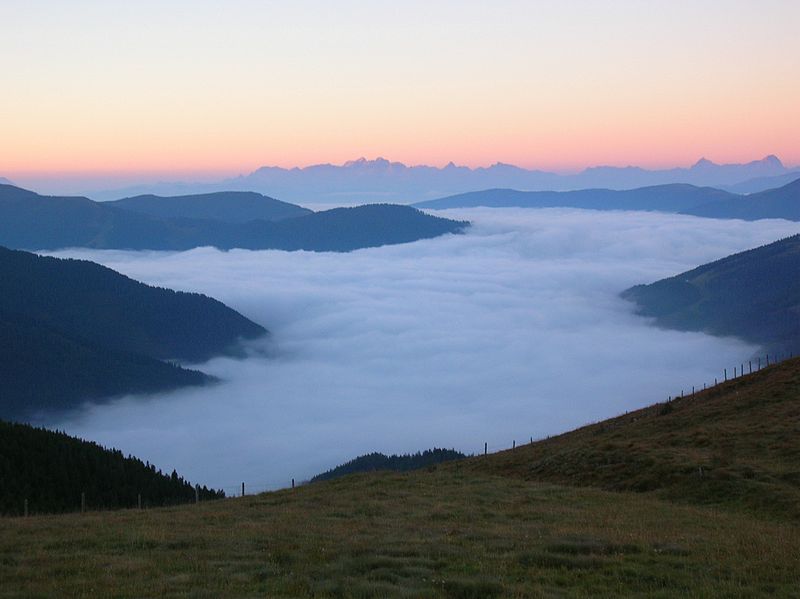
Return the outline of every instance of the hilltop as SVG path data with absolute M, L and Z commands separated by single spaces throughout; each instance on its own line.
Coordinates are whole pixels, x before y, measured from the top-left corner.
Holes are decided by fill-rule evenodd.
M 371 472 L 384 470 L 402 472 L 433 466 L 437 464 L 465 458 L 466 454 L 450 449 L 435 448 L 414 454 L 392 455 L 388 456 L 382 453 L 375 452 L 363 455 L 315 476 L 308 482 L 317 482 L 329 480 L 356 473 Z
M 203 194 L 164 197 L 155 195 L 143 195 L 107 202 L 111 206 L 163 218 L 181 218 L 215 220 L 231 223 L 243 223 L 255 220 L 278 220 L 311 214 L 311 210 L 256 193 L 255 192 L 222 192 Z

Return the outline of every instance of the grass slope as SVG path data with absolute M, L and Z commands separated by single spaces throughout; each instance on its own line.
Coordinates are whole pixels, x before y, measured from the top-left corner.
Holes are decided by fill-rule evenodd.
M 797 522 L 800 516 L 800 360 L 796 358 L 662 405 L 658 404 L 555 437 L 477 460 L 467 460 L 458 464 L 469 472 L 486 473 L 568 485 L 589 486 L 618 491 L 651 492 L 659 498 L 736 510 L 751 514 Z
M 178 508 L 0 520 L 0 595 L 7 597 L 53 596 L 138 598 L 145 597 L 407 597 L 427 598 L 680 596 L 794 597 L 800 581 L 800 531 L 796 524 L 767 522 L 736 514 L 668 503 L 648 496 L 563 487 L 511 478 L 440 469 L 430 472 L 359 475 L 285 491 Z
M 3 596 L 226 597 L 257 596 L 284 597 L 654 597 L 796 597 L 800 582 L 800 526 L 796 517 L 800 405 L 800 360 L 793 360 L 671 404 L 671 409 L 655 406 L 529 446 L 491 456 L 468 459 L 415 472 L 360 474 L 289 490 L 180 508 L 0 520 L 0 576 Z M 701 465 L 706 475 L 695 475 Z

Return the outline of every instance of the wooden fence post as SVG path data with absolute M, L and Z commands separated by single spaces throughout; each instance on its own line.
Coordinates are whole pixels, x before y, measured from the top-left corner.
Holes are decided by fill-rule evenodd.
M 245 484 L 246 483 L 242 482 L 241 487 L 241 496 L 244 497 L 245 493 Z
M 290 488 L 295 489 L 295 480 L 293 477 L 291 481 L 292 487 Z
M 489 443 L 485 442 L 484 447 L 484 455 L 487 455 L 488 451 L 488 444 Z

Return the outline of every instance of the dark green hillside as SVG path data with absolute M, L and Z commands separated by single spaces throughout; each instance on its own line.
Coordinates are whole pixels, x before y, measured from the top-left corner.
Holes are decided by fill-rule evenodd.
M 143 354 L 152 358 L 200 361 L 229 350 L 241 339 L 251 339 L 267 333 L 264 329 L 218 301 L 200 294 L 179 292 L 145 285 L 98 264 L 81 260 L 64 260 L 0 248 L 0 310 L 7 315 L 20 315 L 40 322 L 72 337 L 115 351 Z
M 85 494 L 87 509 L 109 509 L 137 507 L 140 494 L 143 507 L 163 506 L 195 501 L 195 488 L 173 471 L 172 475 L 163 474 L 153 466 L 132 457 L 124 457 L 120 451 L 106 449 L 94 443 L 81 440 L 61 433 L 0 420 L 0 515 L 23 515 L 25 498 L 31 514 L 79 511 L 81 507 L 81 493 Z M 201 499 L 206 500 L 223 497 L 224 493 L 203 487 L 199 488 Z
M 107 202 L 111 206 L 163 218 L 183 218 L 217 220 L 232 223 L 242 223 L 254 220 L 277 220 L 310 214 L 311 210 L 252 192 L 238 192 L 234 191 L 180 196 L 164 197 L 153 195 L 143 195 Z
M 658 404 L 545 440 L 483 458 L 464 461 L 451 466 L 466 471 L 618 491 L 648 492 L 673 501 L 717 506 L 797 522 L 800 516 L 800 360 L 795 358 L 695 394 Z
M 18 249 L 40 250 L 70 247 L 88 247 L 101 249 L 162 250 L 179 251 L 205 246 L 229 249 L 233 248 L 326 251 L 349 251 L 361 248 L 409 242 L 463 231 L 466 223 L 429 216 L 407 206 L 374 205 L 312 213 L 297 207 L 303 214 L 279 220 L 249 220 L 245 222 L 228 222 L 218 219 L 182 218 L 167 218 L 116 207 L 111 203 L 97 203 L 86 198 L 43 196 L 8 185 L 0 185 L 0 245 Z M 207 210 L 217 215 L 217 207 L 206 206 Z M 203 212 L 197 205 L 185 211 Z
M 453 450 L 435 448 L 414 454 L 394 455 L 389 456 L 376 452 L 358 457 L 312 478 L 310 482 L 317 482 L 325 480 L 329 480 L 350 474 L 365 472 L 371 472 L 383 470 L 403 472 L 423 468 L 448 461 L 460 459 L 467 457 L 463 453 Z
M 111 350 L 64 333 L 39 321 L 0 310 L 0 379 L 2 386 L 0 393 L 0 417 L 24 420 L 36 417 L 39 413 L 69 410 L 86 401 L 96 401 L 126 394 L 165 391 L 185 386 L 202 385 L 211 382 L 212 378 L 200 372 L 186 369 L 142 355 Z
M 206 296 L 147 286 L 92 262 L 52 258 L 0 247 L 0 418 L 29 419 L 41 413 L 73 409 L 85 401 L 96 401 L 126 394 L 166 391 L 185 386 L 206 384 L 214 379 L 200 372 L 183 369 L 161 359 L 199 361 L 229 351 L 237 351 L 237 342 L 266 334 L 266 330 L 219 302 Z
M 761 247 L 733 255 L 670 278 L 647 285 L 639 285 L 625 291 L 622 296 L 637 303 L 640 314 L 654 318 L 659 326 L 684 330 L 706 331 L 712 334 L 736 336 L 774 351 L 800 353 L 800 234 Z

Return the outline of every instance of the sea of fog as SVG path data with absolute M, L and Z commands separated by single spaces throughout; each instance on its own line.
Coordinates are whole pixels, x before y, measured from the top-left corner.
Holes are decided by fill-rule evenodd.
M 411 452 L 437 446 L 482 453 L 485 441 L 494 450 L 556 433 L 661 400 L 707 382 L 751 356 L 758 349 L 731 339 L 656 329 L 617 296 L 626 287 L 671 275 L 740 250 L 757 246 L 800 231 L 799 224 L 782 221 L 743 222 L 651 213 L 585 211 L 566 209 L 469 209 L 439 213 L 475 223 L 467 234 L 343 254 L 270 251 L 221 251 L 205 248 L 180 253 L 67 250 L 55 255 L 92 259 L 146 283 L 212 295 L 271 330 L 271 338 L 253 344 L 246 359 L 218 358 L 197 366 L 225 380 L 216 386 L 145 397 L 131 397 L 83 409 L 66 420 L 47 424 L 135 455 L 169 472 L 174 468 L 188 479 L 234 492 L 243 480 L 251 491 L 288 486 L 366 452 Z

